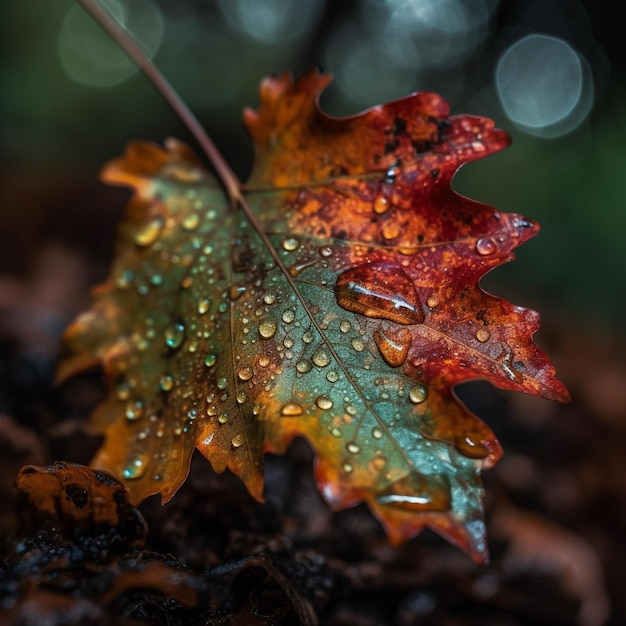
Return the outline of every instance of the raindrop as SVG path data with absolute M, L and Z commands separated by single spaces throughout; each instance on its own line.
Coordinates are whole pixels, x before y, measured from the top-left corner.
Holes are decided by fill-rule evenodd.
M 292 417 L 300 415 L 303 413 L 303 409 L 301 405 L 294 403 L 289 402 L 284 405 L 281 409 L 281 415 L 287 417 Z
M 332 361 L 330 356 L 324 347 L 320 346 L 315 352 L 312 357 L 312 360 L 315 365 L 319 367 L 323 367 L 327 366 Z
M 358 338 L 353 338 L 351 341 L 351 345 L 354 350 L 358 352 L 362 352 L 364 350 L 365 346 L 365 345 L 362 339 Z
M 232 438 L 231 443 L 234 448 L 238 448 L 242 446 L 244 442 L 242 435 L 238 434 L 239 435 L 236 435 Z
M 374 339 L 382 357 L 387 364 L 392 367 L 400 367 L 406 360 L 412 339 L 411 334 L 407 328 L 400 328 L 395 332 L 386 329 L 374 331 Z
M 476 331 L 476 339 L 481 342 L 483 343 L 489 340 L 490 336 L 490 332 L 486 329 L 485 328 L 481 328 Z
M 353 469 L 353 466 L 347 461 L 343 463 L 342 468 L 343 469 L 345 473 L 352 473 Z
M 485 256 L 493 254 L 496 250 L 496 243 L 490 238 L 486 237 L 484 238 L 480 238 L 476 243 L 476 252 L 481 255 Z
M 309 344 L 312 342 L 314 337 L 312 332 L 307 330 L 308 331 L 305 331 L 302 337 L 302 339 L 305 344 Z
M 293 310 L 289 309 L 283 312 L 282 316 L 282 320 L 286 323 L 292 323 L 295 319 L 295 313 Z
M 263 298 L 264 302 L 268 305 L 269 305 L 273 304 L 276 300 L 276 299 L 275 295 L 270 293 L 266 293 Z
M 323 257 L 327 258 L 331 256 L 332 256 L 333 252 L 331 247 L 329 246 L 322 246 L 319 250 L 320 255 Z
M 439 305 L 439 298 L 437 295 L 433 294 L 433 295 L 429 296 L 426 302 L 427 306 L 432 309 Z
M 421 404 L 426 400 L 427 396 L 427 389 L 424 385 L 420 384 L 415 384 L 409 391 L 409 397 L 410 401 L 416 404 Z
M 352 441 L 346 444 L 346 448 L 349 453 L 354 454 L 358 454 L 361 450 L 361 448 L 356 442 Z
M 259 325 L 259 333 L 263 338 L 268 339 L 274 336 L 276 332 L 277 328 L 276 323 L 270 320 L 264 320 Z
M 247 289 L 244 285 L 231 285 L 229 288 L 228 294 L 231 301 L 235 301 L 239 299 Z
M 144 414 L 144 403 L 140 400 L 130 401 L 126 406 L 125 415 L 128 421 L 135 421 L 140 419 Z
M 157 217 L 148 222 L 140 228 L 135 235 L 134 240 L 137 245 L 144 247 L 150 246 L 157 241 L 163 231 L 164 222 L 163 218 Z
M 200 315 L 207 313 L 210 307 L 211 302 L 209 299 L 203 298 L 205 299 L 200 299 L 198 303 L 197 310 Z
M 419 298 L 413 283 L 410 278 L 399 266 L 387 263 L 378 263 L 364 264 L 344 271 L 338 278 L 335 287 L 335 292 L 338 304 L 344 309 L 373 318 L 385 319 L 407 325 L 421 323 L 424 318 Z
M 377 426 L 376 426 L 372 428 L 372 436 L 373 438 L 378 440 L 382 438 L 383 436 L 383 431 Z
M 147 461 L 145 456 L 135 455 L 130 457 L 122 472 L 123 478 L 129 480 L 139 479 L 143 476 L 147 468 Z
M 270 363 L 270 359 L 268 356 L 264 355 L 259 358 L 258 363 L 260 367 L 267 367 Z
M 166 375 L 161 376 L 159 385 L 161 390 L 165 392 L 169 392 L 173 388 L 174 380 L 172 376 L 168 374 L 164 374 Z
M 339 376 L 337 372 L 333 370 L 332 370 L 327 373 L 326 378 L 328 382 L 334 383 L 338 381 L 339 380 Z
M 410 511 L 448 511 L 451 503 L 449 482 L 446 477 L 435 474 L 425 476 L 415 471 L 393 482 L 385 489 L 377 500 L 379 504 Z
M 184 340 L 185 336 L 185 325 L 181 322 L 177 322 L 169 327 L 165 331 L 165 342 L 167 346 L 173 349 L 179 348 L 182 344 Z
M 331 435 L 336 438 L 341 438 L 342 434 L 340 429 L 335 427 L 331 427 L 329 432 L 330 432 Z
M 224 412 L 225 413 L 221 413 L 218 417 L 218 423 L 222 424 L 222 425 L 227 423 L 229 421 L 228 418 L 228 413 Z
M 205 366 L 210 368 L 214 366 L 216 364 L 217 360 L 217 355 L 213 353 L 211 353 L 206 355 L 204 362 Z
M 195 230 L 198 226 L 200 222 L 200 216 L 196 213 L 191 213 L 184 218 L 182 222 L 182 226 L 184 230 L 190 231 Z
M 217 382 L 217 387 L 221 390 L 225 389 L 228 385 L 228 379 L 225 377 L 221 377 Z
M 306 373 L 312 370 L 312 365 L 309 360 L 302 359 L 296 363 L 296 370 L 301 373 Z
M 455 447 L 460 453 L 469 458 L 478 459 L 486 458 L 489 454 L 489 450 L 479 442 L 475 441 L 468 435 L 465 435 L 455 438 Z
M 282 244 L 283 248 L 287 251 L 292 251 L 296 250 L 298 246 L 298 242 L 295 238 L 291 237 L 283 240 Z
M 248 398 L 247 394 L 243 391 L 239 391 L 236 397 L 237 401 L 239 404 L 243 404 L 247 402 Z
M 243 367 L 238 373 L 238 377 L 243 381 L 247 381 L 251 379 L 253 377 L 254 373 L 252 368 L 250 367 Z
M 384 196 L 380 195 L 375 198 L 373 206 L 374 212 L 378 214 L 383 214 L 388 210 L 389 206 L 388 200 Z
M 328 410 L 332 408 L 333 404 L 332 400 L 326 396 L 321 396 L 316 399 L 316 404 L 320 409 L 324 410 Z
M 339 325 L 340 331 L 344 333 L 348 333 L 351 329 L 351 323 L 346 320 L 342 320 Z

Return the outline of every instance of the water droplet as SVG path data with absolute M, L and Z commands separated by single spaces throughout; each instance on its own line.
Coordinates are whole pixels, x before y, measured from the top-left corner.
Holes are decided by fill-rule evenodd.
M 331 358 L 327 351 L 325 347 L 321 346 L 315 351 L 312 357 L 312 360 L 315 365 L 319 367 L 325 367 L 331 362 Z
M 239 299 L 243 294 L 246 290 L 246 286 L 242 285 L 231 285 L 229 288 L 228 294 L 230 301 L 235 301 Z
M 295 319 L 295 313 L 293 310 L 289 309 L 283 312 L 282 316 L 282 320 L 286 323 L 292 323 Z
M 254 373 L 252 368 L 250 367 L 243 367 L 238 373 L 238 377 L 243 381 L 247 381 L 251 379 L 253 377 Z
M 238 448 L 242 446 L 244 442 L 242 435 L 238 434 L 239 435 L 236 435 L 232 438 L 231 443 L 234 448 Z
M 248 398 L 247 394 L 243 391 L 239 391 L 237 394 L 236 398 L 238 403 L 241 404 L 245 404 L 243 403 L 247 402 Z
M 135 400 L 130 402 L 126 405 L 125 414 L 128 421 L 135 421 L 140 419 L 144 414 L 144 403 L 140 400 Z
M 346 448 L 349 453 L 353 454 L 357 454 L 361 451 L 361 447 L 355 442 L 351 441 L 346 444 Z
M 377 426 L 376 426 L 372 428 L 372 436 L 373 438 L 378 440 L 382 438 L 383 436 L 383 431 Z
M 481 255 L 485 256 L 493 254 L 496 250 L 496 243 L 490 238 L 486 237 L 484 238 L 480 238 L 476 243 L 476 252 Z
M 195 230 L 198 226 L 200 222 L 200 216 L 196 213 L 191 213 L 185 217 L 182 222 L 182 226 L 184 230 L 190 231 Z
M 397 265 L 380 262 L 379 263 L 365 264 L 346 270 L 338 277 L 335 289 L 338 304 L 344 309 L 373 318 L 389 320 L 407 325 L 421 323 L 424 318 L 419 297 L 409 276 Z
M 179 348 L 182 344 L 184 340 L 185 336 L 185 325 L 181 322 L 177 322 L 169 326 L 165 331 L 165 342 L 167 346 L 173 349 Z
M 260 367 L 267 367 L 270 363 L 270 359 L 268 356 L 264 355 L 259 358 L 258 363 Z
M 228 379 L 225 377 L 221 377 L 217 382 L 217 387 L 221 390 L 225 389 L 228 385 Z
M 327 258 L 331 256 L 332 256 L 333 252 L 332 248 L 329 246 L 322 246 L 319 251 L 320 255 L 323 257 Z
M 162 232 L 164 224 L 164 220 L 160 217 L 156 217 L 145 224 L 136 232 L 134 239 L 136 244 L 143 247 L 149 246 L 156 242 Z
M 305 344 L 309 344 L 312 342 L 314 337 L 312 332 L 307 330 L 308 331 L 305 331 L 302 337 L 302 339 Z
M 337 372 L 333 370 L 332 370 L 327 373 L 326 378 L 328 382 L 334 383 L 338 381 L 339 380 L 339 376 Z
M 218 417 L 218 423 L 223 424 L 221 425 L 226 424 L 229 420 L 227 411 L 223 413 L 221 413 Z
M 298 242 L 296 238 L 291 237 L 283 240 L 282 244 L 283 248 L 287 251 L 292 251 L 296 250 L 298 246 Z
M 204 358 L 204 364 L 208 367 L 213 367 L 217 362 L 217 354 L 210 353 L 212 354 L 207 354 Z
M 203 298 L 198 301 L 197 310 L 200 315 L 207 313 L 210 307 L 211 302 L 208 298 Z
M 355 416 L 357 413 L 357 408 L 354 406 L 350 404 L 348 404 L 345 409 L 348 414 L 352 416 Z
M 166 375 L 161 376 L 159 385 L 161 390 L 165 392 L 169 392 L 173 388 L 174 380 L 172 376 L 168 374 L 164 374 Z
M 143 476 L 147 468 L 147 461 L 146 457 L 139 455 L 135 455 L 130 457 L 122 472 L 123 478 L 129 480 L 139 479 Z
M 483 343 L 489 340 L 490 336 L 490 332 L 485 328 L 481 328 L 476 331 L 476 339 L 481 342 Z
M 362 352 L 366 346 L 361 338 L 353 338 L 351 341 L 351 345 L 354 350 L 358 352 Z
M 126 289 L 130 286 L 134 279 L 134 272 L 131 270 L 124 270 L 116 280 L 115 285 L 120 289 Z
M 406 360 L 412 339 L 410 331 L 405 328 L 398 328 L 395 332 L 391 329 L 382 329 L 374 331 L 374 339 L 382 357 L 387 364 L 392 367 L 400 367 Z
M 400 235 L 402 231 L 401 224 L 396 222 L 388 221 L 382 225 L 381 232 L 384 238 L 388 240 L 395 239 Z
M 276 299 L 275 295 L 270 293 L 266 293 L 263 298 L 264 302 L 268 305 L 275 303 Z
M 437 295 L 433 294 L 433 295 L 429 296 L 426 302 L 427 306 L 432 309 L 439 305 L 439 298 Z
M 116 395 L 117 399 L 121 401 L 125 401 L 129 399 L 131 394 L 132 386 L 129 381 L 124 381 L 117 386 L 116 391 Z
M 448 480 L 445 476 L 434 474 L 425 476 L 415 471 L 393 482 L 385 489 L 377 500 L 378 504 L 385 505 L 408 511 L 448 511 L 451 505 L 450 486 Z
M 306 373 L 312 370 L 312 365 L 309 360 L 302 359 L 296 363 L 296 370 L 301 373 Z
M 351 329 L 351 323 L 346 320 L 342 320 L 339 325 L 340 331 L 344 333 L 348 333 Z
M 394 165 L 387 170 L 385 174 L 385 182 L 392 184 L 400 173 L 400 169 L 398 165 Z
M 332 436 L 336 438 L 340 438 L 342 435 L 341 431 L 340 429 L 335 427 L 331 427 L 329 431 Z
M 378 195 L 374 201 L 373 208 L 375 213 L 379 214 L 383 214 L 388 210 L 389 206 L 388 199 L 381 195 Z
M 332 408 L 333 404 L 332 400 L 326 396 L 321 396 L 316 399 L 316 404 L 320 409 L 324 410 L 328 410 Z
M 281 415 L 288 417 L 292 417 L 300 415 L 303 413 L 303 409 L 301 405 L 294 403 L 289 402 L 282 406 L 281 411 Z
M 421 404 L 426 400 L 428 391 L 424 385 L 420 384 L 415 384 L 409 391 L 409 397 L 410 401 L 416 404 Z
M 486 458 L 489 454 L 489 450 L 483 445 L 479 441 L 475 441 L 470 435 L 455 437 L 455 447 L 460 453 L 469 458 L 478 459 Z
M 352 473 L 353 469 L 353 466 L 347 461 L 343 463 L 342 468 L 343 469 L 345 473 Z
M 263 320 L 259 325 L 259 333 L 263 338 L 268 339 L 274 336 L 277 330 L 276 323 L 270 320 Z

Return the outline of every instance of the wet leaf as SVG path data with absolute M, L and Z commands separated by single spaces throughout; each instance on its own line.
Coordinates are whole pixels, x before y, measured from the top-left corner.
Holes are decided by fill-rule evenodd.
M 294 82 L 285 75 L 263 81 L 259 111 L 245 110 L 244 121 L 255 143 L 256 159 L 241 202 L 229 202 L 220 186 L 185 145 L 169 139 L 163 149 L 148 143 L 131 143 L 123 157 L 105 166 L 103 180 L 134 189 L 109 280 L 95 291 L 93 309 L 79 317 L 66 335 L 71 354 L 62 365 L 61 378 L 102 362 L 110 393 L 93 418 L 107 437 L 93 463 L 122 479 L 136 502 L 155 492 L 170 500 L 187 475 L 191 454 L 196 446 L 219 473 L 227 468 L 239 475 L 255 498 L 262 499 L 264 452 L 282 453 L 295 436 L 305 436 L 317 452 L 315 474 L 322 496 L 337 511 L 364 500 L 383 523 L 392 542 L 402 542 L 428 525 L 480 561 L 486 557 L 479 471 L 496 463 L 502 452 L 491 431 L 453 396 L 456 383 L 483 377 L 499 387 L 560 400 L 568 399 L 547 357 L 532 341 L 539 315 L 481 291 L 477 281 L 491 269 L 513 258 L 512 250 L 538 232 L 537 224 L 519 215 L 502 213 L 452 192 L 450 180 L 461 165 L 507 147 L 510 138 L 484 118 L 461 115 L 448 117 L 448 104 L 436 94 L 419 93 L 349 118 L 330 118 L 319 110 L 316 100 L 330 78 L 311 71 Z

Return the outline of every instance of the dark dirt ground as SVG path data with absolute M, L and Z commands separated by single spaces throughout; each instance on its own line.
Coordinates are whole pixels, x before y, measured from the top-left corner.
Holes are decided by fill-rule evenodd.
M 62 329 L 88 302 L 88 287 L 103 279 L 112 253 L 115 228 L 126 194 L 85 180 L 74 172 L 28 172 L 0 169 L 0 205 L 13 210 L 0 212 L 0 546 L 0 623 L 9 625 L 126 624 L 270 624 L 503 626 L 618 625 L 626 623 L 626 390 L 625 335 L 581 325 L 559 311 L 545 311 L 539 341 L 553 359 L 574 400 L 567 407 L 494 389 L 484 382 L 461 388 L 463 399 L 496 431 L 506 453 L 500 464 L 484 474 L 491 565 L 480 567 L 429 531 L 396 549 L 389 546 L 378 524 L 364 506 L 336 514 L 330 512 L 317 493 L 312 480 L 312 453 L 305 441 L 296 441 L 284 458 L 267 458 L 266 505 L 255 503 L 233 475 L 215 475 L 206 461 L 195 457 L 190 477 L 168 506 L 151 497 L 140 508 L 148 529 L 145 537 L 140 515 L 116 495 L 120 526 L 74 525 L 72 515 L 41 516 L 15 486 L 17 471 L 25 464 L 45 465 L 57 461 L 87 464 L 100 443 L 86 419 L 104 390 L 98 371 L 54 387 L 53 380 Z

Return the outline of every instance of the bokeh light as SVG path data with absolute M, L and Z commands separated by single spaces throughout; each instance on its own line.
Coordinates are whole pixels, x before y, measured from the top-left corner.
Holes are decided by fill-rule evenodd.
M 560 136 L 575 129 L 589 115 L 593 102 L 593 83 L 588 64 L 567 42 L 555 37 L 538 34 L 533 34 L 520 39 L 508 48 L 499 59 L 496 72 L 496 89 L 505 113 L 515 124 L 530 133 L 546 137 Z

